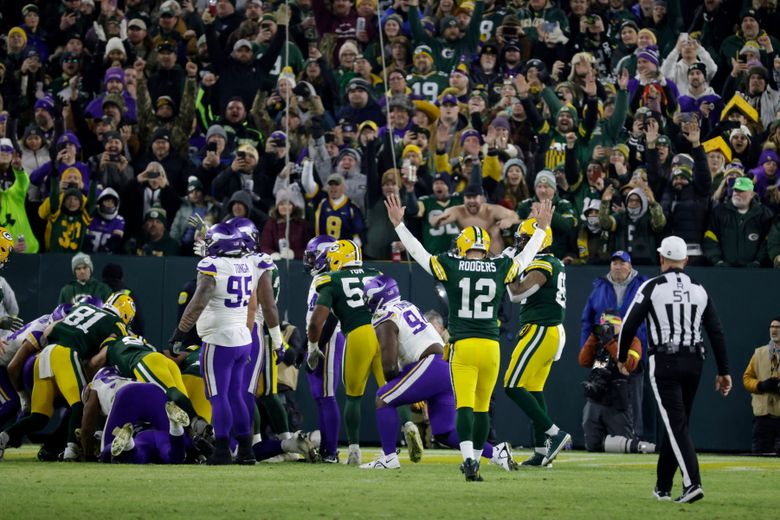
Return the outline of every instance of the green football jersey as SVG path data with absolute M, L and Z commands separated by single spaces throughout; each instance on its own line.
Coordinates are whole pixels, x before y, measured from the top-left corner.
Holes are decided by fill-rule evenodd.
M 440 254 L 448 252 L 453 247 L 453 241 L 461 231 L 455 222 L 435 227 L 431 226 L 430 220 L 439 216 L 449 207 L 461 205 L 463 202 L 461 195 L 455 195 L 443 203 L 443 204 L 434 197 L 430 196 L 422 197 L 419 201 L 423 206 L 425 211 L 422 220 L 422 226 L 423 244 L 426 250 L 432 254 Z
M 371 314 L 363 301 L 363 287 L 366 279 L 383 274 L 376 269 L 363 267 L 348 267 L 341 270 L 320 275 L 315 280 L 315 287 L 318 294 L 317 305 L 322 305 L 329 308 L 339 320 L 342 332 L 346 334 L 359 327 L 371 323 Z
M 450 254 L 431 256 L 431 269 L 435 277 L 442 282 L 447 292 L 449 308 L 448 327 L 451 341 L 469 338 L 485 338 L 498 341 L 499 337 L 498 311 L 507 285 L 519 275 L 519 268 L 511 258 L 503 256 L 481 259 L 468 259 Z
M 186 349 L 189 353 L 180 366 L 180 370 L 183 375 L 188 374 L 186 375 L 202 376 L 200 364 L 200 356 L 201 346 L 191 346 Z
M 566 303 L 566 277 L 563 263 L 552 254 L 537 254 L 534 259 L 526 269 L 523 274 L 536 270 L 542 272 L 547 278 L 546 283 L 533 294 L 521 302 L 520 315 L 520 325 L 533 324 L 548 326 L 555 326 L 563 323 Z
M 426 75 L 423 75 L 414 73 L 407 76 L 407 84 L 415 96 L 426 100 L 432 103 L 436 103 L 441 92 L 445 89 L 449 87 L 449 76 L 443 72 L 434 71 Z
M 157 351 L 154 346 L 147 343 L 142 339 L 130 336 L 127 336 L 117 339 L 109 343 L 107 347 L 107 363 L 116 367 L 122 377 L 135 378 L 134 370 L 137 364 L 146 356 Z
M 78 353 L 82 360 L 87 360 L 98 352 L 103 342 L 113 334 L 119 337 L 127 336 L 126 326 L 119 317 L 107 311 L 86 303 L 82 303 L 75 306 L 65 318 L 54 326 L 48 338 L 49 344 L 56 344 L 70 348 Z

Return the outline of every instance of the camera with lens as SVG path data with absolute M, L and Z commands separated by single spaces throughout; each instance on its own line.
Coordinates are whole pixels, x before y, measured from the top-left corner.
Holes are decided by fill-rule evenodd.
M 605 346 L 615 338 L 614 326 L 608 323 L 594 325 L 593 334 L 598 338 L 600 345 L 590 373 L 587 380 L 582 382 L 585 397 L 601 403 L 607 399 L 609 390 L 614 378 L 614 374 L 616 366 Z

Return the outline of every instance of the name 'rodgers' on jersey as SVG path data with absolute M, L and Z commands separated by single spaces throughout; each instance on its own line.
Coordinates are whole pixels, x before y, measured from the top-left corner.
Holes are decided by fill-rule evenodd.
M 469 338 L 482 338 L 499 340 L 498 312 L 507 284 L 512 282 L 519 274 L 519 269 L 512 258 L 501 256 L 493 258 L 475 259 L 468 259 L 450 254 L 431 256 L 431 269 L 434 275 L 445 287 L 448 297 L 449 308 L 448 327 L 451 341 Z

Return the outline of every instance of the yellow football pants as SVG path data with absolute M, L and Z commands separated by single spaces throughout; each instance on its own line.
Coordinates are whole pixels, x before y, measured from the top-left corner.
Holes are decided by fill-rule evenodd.
M 450 367 L 456 402 L 456 408 L 472 408 L 474 412 L 485 412 L 489 410 L 491 396 L 497 381 L 500 362 L 500 349 L 498 341 L 482 338 L 467 338 L 455 342 L 450 349 Z
M 368 379 L 369 373 L 373 372 L 377 384 L 380 388 L 386 383 L 382 367 L 379 343 L 372 325 L 367 324 L 353 330 L 347 335 L 342 372 L 347 396 L 352 397 L 359 397 L 363 395 Z
M 54 402 L 57 395 L 62 395 L 70 407 L 81 401 L 81 394 L 86 384 L 86 379 L 77 352 L 61 345 L 55 345 L 50 355 L 53 377 L 43 379 L 39 375 L 40 356 L 36 359 L 34 367 L 34 383 L 31 398 L 31 412 L 42 414 L 48 417 L 52 417 L 54 409 Z
M 165 391 L 171 388 L 175 388 L 188 397 L 189 397 L 178 366 L 174 361 L 160 353 L 154 352 L 143 357 L 136 365 L 134 369 L 134 374 L 139 381 L 155 384 Z
M 182 374 L 182 379 L 193 407 L 198 415 L 204 419 L 211 424 L 212 412 L 211 404 L 206 396 L 204 379 L 202 377 L 190 374 Z
M 508 388 L 522 387 L 531 392 L 539 392 L 543 390 L 554 360 L 561 343 L 565 338 L 562 325 L 548 327 L 540 325 L 528 324 L 521 331 L 519 340 L 512 354 L 510 362 L 504 376 L 504 386 Z
M 256 397 L 273 395 L 278 393 L 278 373 L 277 356 L 276 352 L 273 348 L 270 341 L 263 341 L 262 347 L 264 350 L 263 356 L 265 361 L 261 375 L 258 379 Z

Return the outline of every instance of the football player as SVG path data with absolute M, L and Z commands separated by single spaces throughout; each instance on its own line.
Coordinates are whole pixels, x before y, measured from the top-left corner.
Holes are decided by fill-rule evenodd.
M 372 268 L 363 267 L 361 248 L 352 240 L 339 240 L 330 247 L 326 256 L 331 272 L 317 276 L 314 282 L 318 297 L 308 323 L 309 356 L 318 351 L 324 325 L 331 311 L 337 317 L 346 340 L 343 369 L 347 398 L 344 411 L 347 438 L 349 445 L 347 464 L 358 465 L 362 462 L 359 442 L 360 416 L 360 404 L 370 372 L 372 372 L 379 387 L 385 384 L 377 338 L 371 323 L 371 316 L 362 299 L 362 289 L 365 280 L 382 273 Z
M 154 463 L 170 464 L 183 463 L 185 456 L 184 428 L 190 424 L 188 414 L 168 398 L 159 384 L 143 382 L 121 376 L 120 372 L 114 365 L 100 369 L 84 390 L 83 399 L 85 406 L 81 432 L 81 443 L 87 460 L 95 460 L 95 434 L 101 413 L 106 418 L 97 459 L 103 462 Z M 145 428 L 137 434 L 134 428 L 143 424 Z M 127 337 L 133 341 L 144 344 L 138 339 Z
M 290 431 L 287 412 L 277 394 L 278 363 L 283 360 L 286 348 L 282 336 L 278 311 L 276 302 L 279 289 L 279 273 L 277 267 L 269 255 L 258 251 L 259 241 L 259 232 L 251 220 L 242 217 L 230 219 L 229 223 L 235 225 L 244 238 L 245 249 L 248 253 L 247 257 L 251 262 L 255 270 L 257 307 L 254 326 L 252 332 L 252 349 L 245 379 L 248 384 L 247 407 L 253 415 L 256 407 L 256 398 L 269 415 L 272 430 L 282 439 L 289 439 L 294 436 Z M 270 344 L 266 339 L 265 331 L 266 327 L 271 340 Z M 260 430 L 259 420 L 255 422 L 256 432 Z M 259 442 L 259 432 L 254 440 Z
M 444 342 L 439 334 L 415 305 L 401 299 L 399 287 L 392 277 L 381 275 L 370 279 L 364 285 L 364 302 L 373 316 L 372 322 L 380 344 L 383 369 L 388 382 L 377 391 L 376 403 L 377 407 L 376 417 L 382 445 L 383 454 L 374 461 L 360 466 L 365 469 L 394 469 L 401 468 L 395 448 L 398 419 L 395 408 L 402 405 L 423 401 L 427 402 L 432 434 L 438 442 L 457 449 L 458 443 L 455 427 L 455 397 L 453 393 L 449 366 L 443 358 Z M 495 447 L 485 442 L 481 455 L 507 470 L 515 469 L 515 465 L 509 445 L 504 442 Z M 417 436 L 418 444 L 409 446 L 413 462 L 418 462 L 422 454 L 422 444 Z
M 321 437 L 320 448 L 322 461 L 328 463 L 339 463 L 337 450 L 341 415 L 336 396 L 337 384 L 341 377 L 342 359 L 346 340 L 340 329 L 338 321 L 334 314 L 329 313 L 317 344 L 310 343 L 307 359 L 309 388 L 318 406 L 318 414 Z M 327 258 L 328 250 L 337 240 L 327 235 L 320 235 L 311 239 L 307 244 L 303 256 L 304 270 L 313 277 L 308 293 L 306 321 L 307 327 L 310 322 L 318 300 L 317 286 L 318 278 L 330 268 Z
M 508 285 L 511 301 L 521 303 L 519 340 L 512 354 L 510 362 L 504 376 L 504 388 L 506 393 L 524 412 L 531 419 L 534 429 L 534 454 L 521 464 L 525 466 L 548 466 L 571 439 L 570 435 L 555 425 L 549 416 L 543 393 L 544 386 L 550 372 L 552 363 L 560 358 L 565 342 L 565 332 L 562 324 L 564 319 L 566 302 L 566 278 L 563 263 L 550 252 L 552 241 L 552 230 L 548 225 L 540 251 L 525 269 L 521 278 Z M 530 240 L 539 227 L 536 219 L 531 218 L 524 221 L 516 231 L 514 251 L 509 253 L 515 255 L 526 250 Z
M 198 334 L 205 341 L 201 353 L 201 368 L 208 398 L 212 406 L 212 423 L 215 435 L 215 450 L 206 463 L 214 465 L 225 465 L 234 463 L 229 446 L 232 435 L 238 443 L 236 462 L 240 464 L 254 464 L 256 460 L 252 449 L 251 416 L 246 404 L 246 384 L 244 377 L 252 343 L 251 332 L 255 317 L 254 289 L 256 285 L 253 266 L 244 256 L 244 239 L 235 227 L 224 223 L 217 223 L 209 229 L 204 240 L 207 254 L 197 265 L 197 288 L 182 316 L 171 340 L 172 352 L 181 352 L 181 342 L 193 326 L 197 325 Z
M 31 413 L 0 434 L 0 457 L 7 446 L 19 447 L 25 434 L 41 430 L 53 416 L 55 399 L 59 396 L 63 397 L 71 411 L 69 420 L 67 446 L 62 459 L 72 461 L 80 460 L 81 448 L 76 439 L 76 430 L 81 424 L 83 406 L 81 395 L 86 384 L 85 369 L 82 363 L 89 362 L 87 370 L 94 373 L 99 365 L 92 364 L 93 359 L 107 340 L 127 335 L 127 327 L 135 315 L 135 306 L 132 298 L 122 293 L 114 293 L 102 309 L 88 303 L 78 303 L 60 322 L 49 324 L 42 336 L 48 343 L 35 360 L 33 388 L 31 398 Z M 16 354 L 23 355 L 22 350 Z
M 531 261 L 546 236 L 544 230 L 550 223 L 552 208 L 550 202 L 541 204 L 538 217 L 539 228 L 525 249 L 513 259 L 506 256 L 488 257 L 490 237 L 484 229 L 472 225 L 462 230 L 456 241 L 457 253 L 430 255 L 403 223 L 404 211 L 397 197 L 393 196 L 385 200 L 390 220 L 407 251 L 424 269 L 443 284 L 447 293 L 449 305 L 449 327 L 451 347 L 449 359 L 456 400 L 456 428 L 464 462 L 461 467 L 467 481 L 480 481 L 479 460 L 490 429 L 489 406 L 491 395 L 496 383 L 500 363 L 498 309 L 507 284 L 513 282 Z

